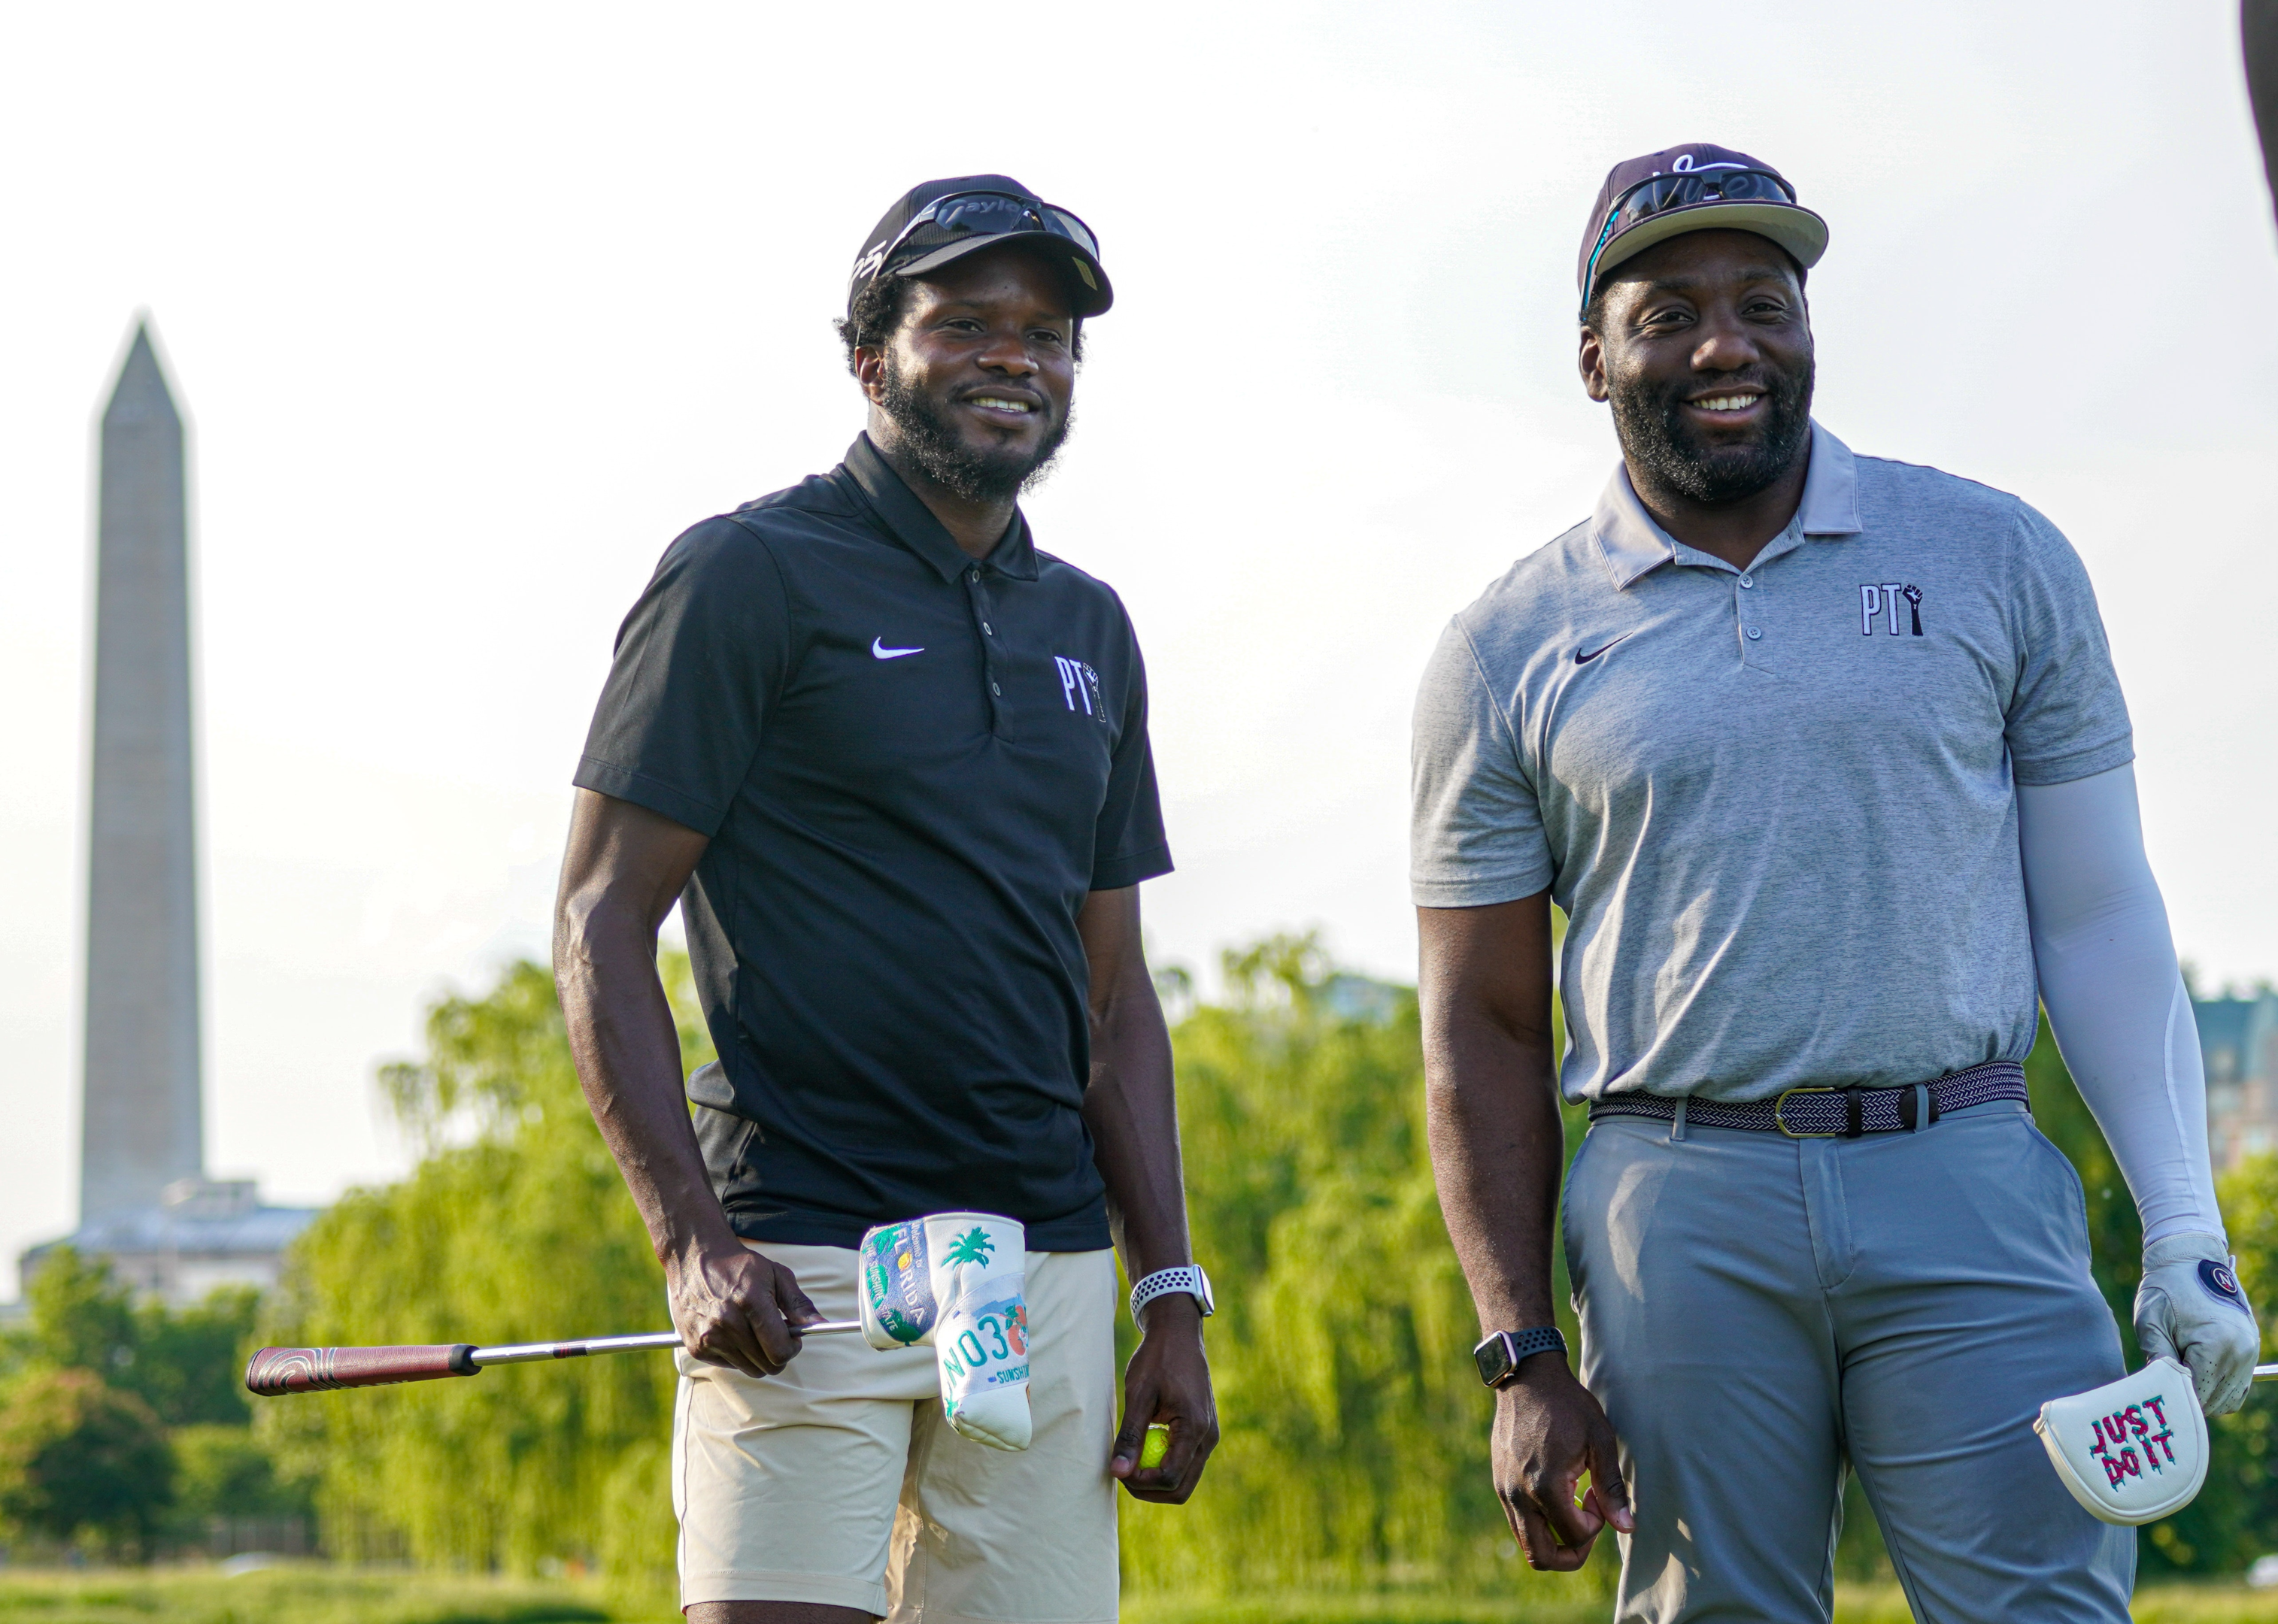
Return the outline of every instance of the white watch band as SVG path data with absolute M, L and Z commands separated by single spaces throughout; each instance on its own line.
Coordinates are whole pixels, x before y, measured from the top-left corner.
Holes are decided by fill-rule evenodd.
M 1198 1265 L 1188 1265 L 1158 1270 L 1141 1279 L 1132 1288 L 1128 1303 L 1135 1323 L 1138 1323 L 1141 1311 L 1150 1302 L 1165 1295 L 1183 1292 L 1193 1296 L 1206 1318 L 1215 1311 L 1208 1277 Z

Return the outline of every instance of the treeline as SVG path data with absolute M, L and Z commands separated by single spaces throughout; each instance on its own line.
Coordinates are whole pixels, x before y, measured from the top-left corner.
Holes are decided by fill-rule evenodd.
M 446 998 L 429 1012 L 427 1059 L 382 1071 L 383 1094 L 427 1152 L 408 1181 L 351 1194 L 327 1211 L 299 1240 L 266 1339 L 287 1345 L 504 1343 L 668 1327 L 660 1268 L 578 1089 L 549 972 L 524 961 L 482 999 Z M 593 1567 L 644 1584 L 670 1572 L 675 1538 L 667 1475 L 675 1372 L 661 1353 L 508 1369 L 472 1378 L 263 1402 L 258 1430 L 287 1471 L 312 1478 L 328 1551 L 350 1559 L 403 1553 L 429 1567 L 531 1571 L 554 1564 Z M 710 1055 L 689 995 L 684 958 L 667 964 L 689 1067 Z
M 142 1558 L 164 1551 L 210 1546 L 217 1521 L 303 1525 L 312 1508 L 305 1486 L 279 1479 L 271 1454 L 253 1438 L 248 1401 L 237 1377 L 256 1325 L 257 1295 L 249 1289 L 226 1289 L 185 1311 L 136 1300 L 107 1267 L 64 1247 L 50 1254 L 27 1288 L 28 1323 L 0 1341 L 0 1521 L 14 1536 L 102 1556 Z
M 1488 1400 L 1469 1368 L 1476 1324 L 1437 1213 L 1424 1135 L 1418 1025 L 1413 992 L 1339 972 L 1311 940 L 1277 937 L 1227 957 L 1223 1003 L 1174 1000 L 1183 1132 L 1196 1251 L 1219 1281 L 1219 1312 L 1207 1331 L 1225 1437 L 1200 1492 L 1184 1509 L 1124 1505 L 1126 1574 L 1135 1589 L 1191 1590 L 1320 1583 L 1410 1582 L 1573 1593 L 1572 1582 L 1532 1576 L 1516 1559 L 1487 1482 Z M 114 1395 L 113 1411 L 173 1440 L 176 1506 L 196 1503 L 183 1441 L 213 1427 L 259 1454 L 262 1492 L 314 1505 L 329 1552 L 467 1569 L 585 1567 L 646 1586 L 669 1576 L 674 1544 L 668 1478 L 673 1373 L 668 1359 L 635 1356 L 507 1369 L 467 1380 L 261 1402 L 248 1435 L 236 1387 L 251 1309 L 242 1299 L 201 1309 L 210 1347 L 236 1338 L 228 1358 L 173 1366 L 155 1350 L 187 1333 L 156 1309 L 134 1309 L 94 1271 L 55 1267 L 34 1286 L 34 1333 L 14 1346 L 0 1446 L 0 1483 L 22 1457 L 14 1417 L 64 1412 L 56 1384 Z M 579 1094 L 547 972 L 523 963 L 481 998 L 447 998 L 430 1011 L 425 1059 L 385 1071 L 383 1092 L 426 1152 L 404 1183 L 352 1193 L 305 1233 L 256 1339 L 305 1344 L 515 1340 L 666 1325 L 660 1270 Z M 2198 1501 L 2144 1537 L 2146 1572 L 2231 1573 L 2278 1547 L 2268 1400 L 2215 1426 L 2214 1468 Z M 2098 1281 L 2125 1328 L 2140 1249 L 2132 1204 L 2045 1030 L 2029 1066 L 2037 1120 L 2083 1174 Z M 2227 1178 L 2222 1193 L 2244 1279 L 2259 1301 L 2278 1308 L 2278 1159 L 2262 1158 Z M 1883 1568 L 1880 1542 L 1855 1492 L 1838 1561 L 1852 1577 Z M 689 1067 L 710 1057 L 682 959 L 666 963 Z M 1602 1588 L 1609 1575 L 1602 1559 L 1580 1583 Z M 1585 1123 L 1568 1112 L 1570 1153 Z

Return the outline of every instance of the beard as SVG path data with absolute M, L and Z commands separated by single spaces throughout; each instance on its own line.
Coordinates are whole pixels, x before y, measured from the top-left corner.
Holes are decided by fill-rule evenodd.
M 898 370 L 891 348 L 885 358 L 880 407 L 900 428 L 905 449 L 928 477 L 967 501 L 990 503 L 1013 498 L 1042 482 L 1072 431 L 1072 414 L 1051 427 L 1031 452 L 1004 446 L 976 448 L 961 437 L 946 405 L 921 392 Z
M 1630 467 L 1677 494 L 1702 504 L 1729 504 L 1756 495 L 1792 469 L 1808 437 L 1815 374 L 1815 358 L 1807 352 L 1797 369 L 1786 373 L 1762 364 L 1735 371 L 1719 383 L 1754 386 L 1766 391 L 1767 414 L 1762 428 L 1753 443 L 1711 446 L 1683 413 L 1683 400 L 1699 390 L 1701 379 L 1690 377 L 1660 387 L 1637 379 L 1614 385 L 1609 399 L 1618 438 Z

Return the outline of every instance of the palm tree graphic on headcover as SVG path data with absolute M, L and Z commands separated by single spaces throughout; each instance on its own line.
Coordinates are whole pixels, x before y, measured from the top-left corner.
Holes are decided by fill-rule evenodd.
M 954 1240 L 944 1253 L 944 1260 L 952 1266 L 967 1263 L 981 1265 L 988 1262 L 996 1244 L 982 1227 L 976 1226 Z

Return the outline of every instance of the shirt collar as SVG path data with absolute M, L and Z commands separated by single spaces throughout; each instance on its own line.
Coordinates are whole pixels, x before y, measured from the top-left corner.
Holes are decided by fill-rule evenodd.
M 1617 591 L 1624 589 L 1640 576 L 1679 556 L 1680 546 L 1656 523 L 1637 496 L 1624 464 L 1617 465 L 1595 508 L 1591 530 Z M 1803 537 L 1838 538 L 1860 533 L 1855 460 L 1849 449 L 1815 421 L 1806 481 L 1795 522 Z
M 888 463 L 866 432 L 859 435 L 845 454 L 841 469 L 894 538 L 933 567 L 945 583 L 953 581 L 975 563 L 932 513 Z M 1036 580 L 1038 573 L 1033 540 L 1024 515 L 1016 505 L 1008 530 L 983 562 L 993 570 L 1018 579 Z

